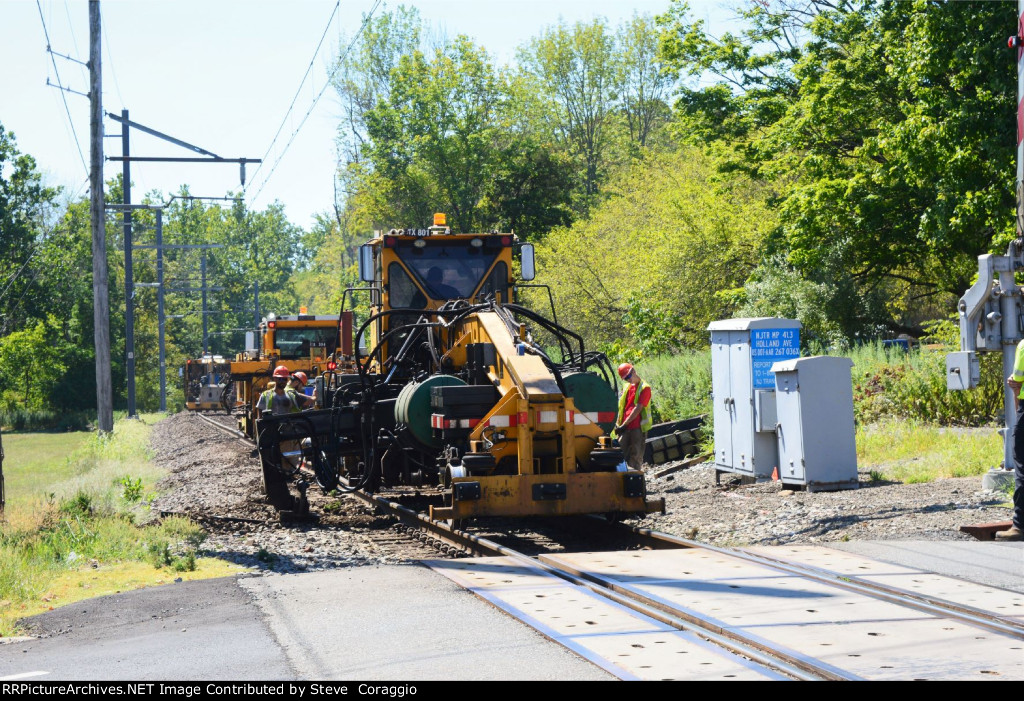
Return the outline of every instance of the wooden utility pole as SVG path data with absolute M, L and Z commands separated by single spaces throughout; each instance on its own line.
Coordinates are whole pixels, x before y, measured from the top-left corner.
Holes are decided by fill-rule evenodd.
M 97 429 L 101 434 L 113 431 L 113 420 L 110 339 L 109 334 L 109 284 L 105 232 L 103 163 L 103 120 L 101 81 L 101 29 L 99 0 L 89 0 L 90 53 L 90 132 L 91 136 L 90 159 L 90 215 L 92 239 L 94 307 L 94 330 L 97 408 Z

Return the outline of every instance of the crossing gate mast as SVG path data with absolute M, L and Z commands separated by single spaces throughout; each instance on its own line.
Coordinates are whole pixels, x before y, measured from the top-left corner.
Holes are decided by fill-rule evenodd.
M 1003 359 L 1002 378 L 1008 377 L 1013 371 L 1016 345 L 1024 336 L 1022 317 L 1021 288 L 1016 284 L 1015 273 L 1024 267 L 1024 71 L 1024 0 L 1018 0 L 1018 20 L 1015 34 L 1008 39 L 1008 46 L 1017 52 L 1018 92 L 1016 180 L 1016 237 L 1009 245 L 1005 255 L 980 255 L 978 279 L 959 301 L 958 310 L 961 351 L 947 355 L 947 389 L 964 390 L 977 387 L 980 382 L 980 365 L 977 353 L 1001 351 Z M 1017 419 L 1016 400 L 1011 389 L 1004 387 L 1004 469 L 1013 469 L 1013 448 L 1012 433 Z

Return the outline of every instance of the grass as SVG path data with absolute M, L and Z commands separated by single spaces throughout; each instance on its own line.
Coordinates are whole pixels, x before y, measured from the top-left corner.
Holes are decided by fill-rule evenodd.
M 889 419 L 857 428 L 856 439 L 859 466 L 861 470 L 868 470 L 872 481 L 890 480 L 908 483 L 919 483 L 941 478 L 980 476 L 999 464 L 1003 456 L 1003 443 L 996 427 L 967 429 L 950 428 L 925 424 L 918 421 Z
M 18 509 L 44 496 L 51 486 L 73 477 L 76 469 L 69 458 L 92 436 L 87 432 L 67 433 L 4 433 L 3 446 L 5 453 L 4 472 L 8 509 Z
M 160 471 L 151 463 L 148 445 L 150 425 L 158 416 L 150 415 L 138 420 L 118 420 L 112 436 L 76 435 L 76 448 L 66 450 L 75 440 L 59 434 L 20 434 L 17 453 L 8 450 L 8 435 L 4 436 L 8 505 L 5 522 L 0 527 L 0 637 L 19 633 L 17 619 L 83 599 L 183 579 L 224 576 L 243 571 L 239 566 L 199 555 L 205 533 L 200 526 L 184 518 L 157 519 L 148 509 Z M 37 443 L 40 450 L 25 451 Z

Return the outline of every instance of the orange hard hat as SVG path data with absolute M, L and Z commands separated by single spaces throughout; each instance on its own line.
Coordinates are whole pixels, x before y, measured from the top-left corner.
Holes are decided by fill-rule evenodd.
M 273 373 L 273 377 L 278 378 L 289 378 L 291 374 L 290 370 L 284 365 L 279 365 L 274 369 Z
M 633 372 L 634 368 L 632 364 L 628 363 L 622 363 L 618 368 L 618 373 L 623 380 L 628 379 Z
M 299 380 L 304 386 L 308 380 L 307 375 L 301 371 L 297 371 L 292 375 L 293 379 Z

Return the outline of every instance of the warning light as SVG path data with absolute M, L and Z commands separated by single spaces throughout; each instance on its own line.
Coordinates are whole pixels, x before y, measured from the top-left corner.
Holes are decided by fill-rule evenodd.
M 327 370 L 332 371 L 336 369 L 337 365 L 334 361 L 329 361 L 327 364 Z
M 306 314 L 307 314 L 307 307 L 303 306 L 300 306 L 300 308 L 299 313 L 303 315 Z
M 435 213 L 433 217 L 434 226 L 447 226 L 446 221 L 446 213 Z
M 269 321 L 268 324 L 268 328 L 272 329 L 276 328 L 276 322 L 274 321 Z

